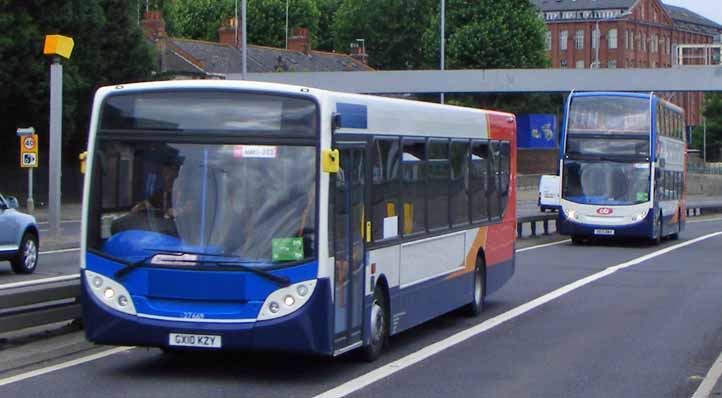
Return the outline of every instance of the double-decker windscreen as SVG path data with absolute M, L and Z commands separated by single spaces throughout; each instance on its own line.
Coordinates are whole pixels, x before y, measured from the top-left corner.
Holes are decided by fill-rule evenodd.
M 650 198 L 650 139 L 651 119 L 649 98 L 617 96 L 581 96 L 572 99 L 568 113 L 563 171 L 563 184 L 562 195 L 564 199 L 583 204 L 608 205 L 630 205 L 647 202 Z
M 307 100 L 292 99 L 296 102 L 288 108 L 285 98 L 264 96 L 256 103 L 250 95 L 225 94 L 226 101 L 222 112 L 212 110 L 210 115 L 203 115 L 201 109 L 216 105 L 188 97 L 184 112 L 162 113 L 155 104 L 171 102 L 154 93 L 152 100 L 153 109 L 144 108 L 143 101 L 136 101 L 133 109 L 126 108 L 122 118 L 116 118 L 118 109 L 108 100 L 103 115 L 115 113 L 111 122 L 102 120 L 95 149 L 91 183 L 88 249 L 129 262 L 140 261 L 159 253 L 182 253 L 241 259 L 246 266 L 275 267 L 310 258 L 315 255 L 316 199 L 316 145 L 290 144 L 273 137 L 254 136 L 249 144 L 245 131 L 273 132 L 286 137 L 315 130 L 315 104 Z M 192 132 L 178 139 L 163 132 L 162 124 Z M 203 118 L 207 119 L 208 130 L 203 129 Z M 301 108 L 312 114 L 302 116 Z M 284 114 L 284 109 L 290 109 L 291 115 Z

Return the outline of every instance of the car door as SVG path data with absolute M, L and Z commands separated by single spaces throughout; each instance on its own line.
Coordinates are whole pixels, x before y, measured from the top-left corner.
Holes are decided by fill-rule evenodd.
M 12 220 L 11 221 L 13 211 L 9 209 L 8 203 L 2 195 L 0 195 L 0 252 L 3 252 L 13 250 L 17 250 L 18 246 L 18 242 L 16 242 L 16 238 Z

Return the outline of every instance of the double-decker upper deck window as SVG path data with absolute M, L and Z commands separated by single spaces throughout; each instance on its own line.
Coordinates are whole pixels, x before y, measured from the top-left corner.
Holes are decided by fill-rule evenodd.
M 103 104 L 100 131 L 117 130 L 154 130 L 180 132 L 189 131 L 211 132 L 216 131 L 307 137 L 316 136 L 317 113 L 315 103 L 308 99 L 286 96 L 225 90 L 208 91 L 204 90 L 186 90 L 182 91 L 159 91 L 112 95 L 107 98 Z

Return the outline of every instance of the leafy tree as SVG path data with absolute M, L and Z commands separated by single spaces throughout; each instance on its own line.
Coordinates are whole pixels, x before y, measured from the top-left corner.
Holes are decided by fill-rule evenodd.
M 333 27 L 336 15 L 336 12 L 340 4 L 340 0 L 316 0 L 316 4 L 320 14 L 317 38 L 315 47 L 319 50 L 330 52 L 334 50 L 335 34 Z
M 167 6 L 168 14 L 166 19 L 168 23 L 168 30 L 171 36 L 176 36 L 211 41 L 218 41 L 218 29 L 223 22 L 234 16 L 236 12 L 234 0 L 175 0 Z M 247 26 L 249 43 L 275 47 L 285 47 L 285 22 L 286 0 L 254 0 L 247 3 Z M 315 0 L 289 0 L 289 36 L 295 27 L 307 27 L 313 39 L 317 35 L 319 23 L 320 13 Z
M 121 0 L 0 0 L 0 28 L 3 32 L 0 42 L 0 97 L 0 130 L 5 137 L 14 137 L 16 127 L 34 125 L 41 138 L 41 161 L 47 154 L 49 115 L 49 66 L 51 59 L 43 55 L 44 35 L 57 33 L 72 37 L 76 43 L 70 60 L 63 60 L 63 136 L 66 146 L 64 152 L 67 160 L 77 161 L 77 154 L 85 145 L 91 102 L 96 86 L 145 79 L 152 73 L 153 58 L 138 28 L 134 14 L 135 3 L 129 4 Z M 17 163 L 17 145 L 4 145 L 0 150 L 1 159 L 8 165 Z
M 432 14 L 437 0 L 343 0 L 336 13 L 334 25 L 335 45 L 336 51 L 345 53 L 349 51 L 349 45 L 356 42 L 357 37 L 364 39 L 369 55 L 369 64 L 373 67 L 379 69 L 412 69 L 424 66 L 424 56 L 423 33 L 432 23 Z
M 704 102 L 703 115 L 706 120 L 706 137 L 707 157 L 708 161 L 722 161 L 722 159 L 718 159 L 719 153 L 722 149 L 722 94 L 714 93 L 706 93 Z M 702 150 L 704 145 L 704 129 L 702 125 L 698 125 L 692 133 L 692 140 L 689 147 Z
M 534 68 L 547 66 L 547 62 L 544 47 L 544 38 L 545 26 L 531 2 L 511 0 L 479 0 L 471 2 L 463 0 L 447 0 L 445 14 L 446 45 L 445 62 L 448 69 Z M 439 12 L 434 12 L 424 35 L 426 54 L 431 57 L 428 61 L 433 64 L 438 64 L 440 47 L 439 40 Z

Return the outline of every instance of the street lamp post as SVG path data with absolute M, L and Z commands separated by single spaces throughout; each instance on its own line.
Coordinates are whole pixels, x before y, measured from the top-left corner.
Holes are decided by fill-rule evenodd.
M 441 0 L 441 6 L 440 10 L 441 14 L 440 27 L 440 70 L 445 71 L 445 0 Z M 440 103 L 444 105 L 445 99 L 443 91 L 440 95 Z
M 242 0 L 241 7 L 242 29 L 242 79 L 246 81 L 247 69 L 247 24 L 246 20 L 247 8 L 247 0 Z
M 285 27 L 285 48 L 288 49 L 288 41 L 289 21 L 289 0 L 286 0 L 286 4 Z

